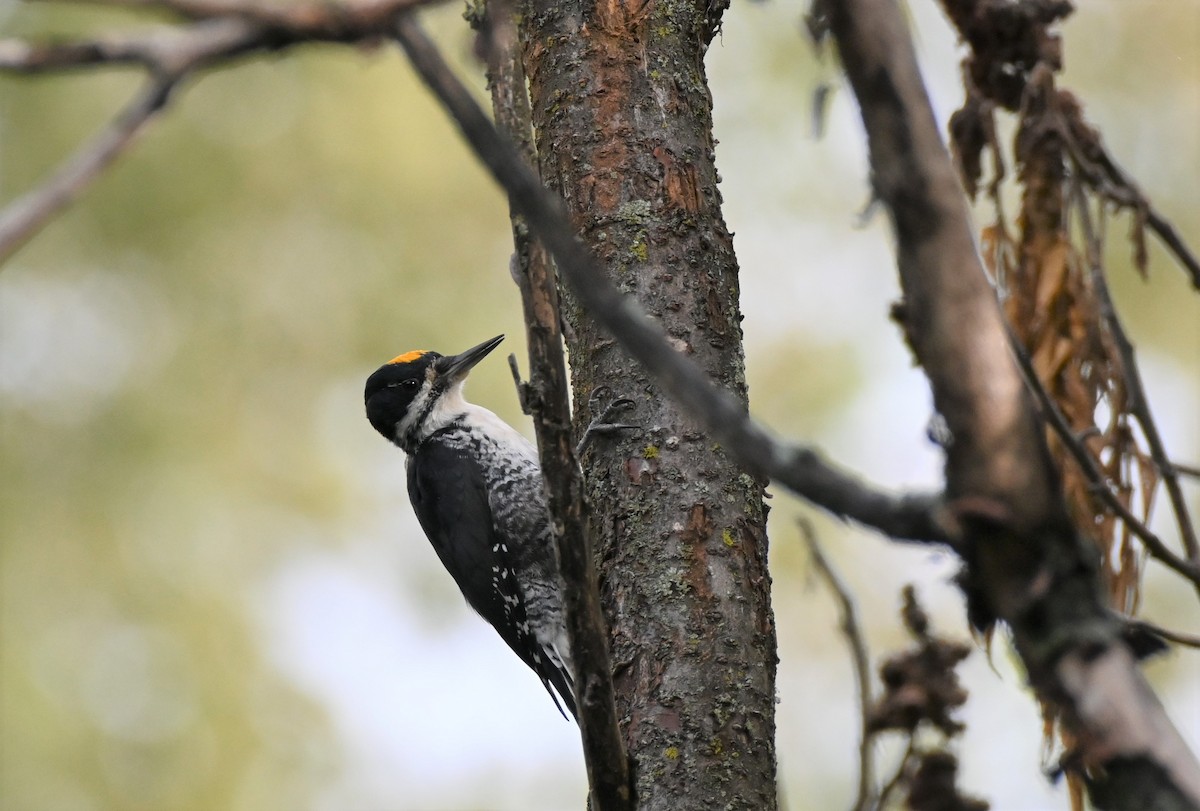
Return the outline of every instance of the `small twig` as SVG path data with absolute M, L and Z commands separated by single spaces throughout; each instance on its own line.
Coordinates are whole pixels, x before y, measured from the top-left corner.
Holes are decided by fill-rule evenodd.
M 87 185 L 129 147 L 153 117 L 165 104 L 179 77 L 169 75 L 153 79 L 121 114 L 59 167 L 47 181 L 13 201 L 0 212 L 0 265 L 4 262 L 54 216 L 79 196 Z
M 1094 159 L 1082 146 L 1070 122 L 1062 121 L 1057 128 L 1075 164 L 1081 171 L 1092 188 L 1103 197 L 1123 208 L 1131 209 L 1145 218 L 1145 223 L 1184 268 L 1194 288 L 1200 291 L 1200 262 L 1183 240 L 1171 223 L 1154 208 L 1129 176 L 1108 152 L 1098 138 L 1088 143 L 1089 149 L 1097 152 Z
M 1100 242 L 1093 226 L 1089 209 L 1081 191 L 1077 189 L 1074 196 L 1087 247 L 1087 262 L 1092 282 L 1103 318 L 1111 334 L 1120 357 L 1129 399 L 1128 407 L 1142 429 L 1153 461 L 1161 476 L 1174 512 L 1187 558 L 1193 567 L 1200 568 L 1200 544 L 1174 466 L 1169 460 L 1166 449 L 1152 414 L 1136 360 L 1135 351 L 1116 312 L 1101 265 Z
M 859 773 L 857 796 L 853 807 L 854 811 L 867 811 L 882 805 L 877 806 L 873 747 L 875 735 L 870 728 L 868 715 L 872 702 L 868 649 L 857 615 L 857 609 L 848 587 L 833 568 L 821 549 L 811 522 L 802 518 L 799 522 L 800 531 L 807 545 L 815 567 L 834 593 L 838 601 L 841 621 L 840 627 L 850 647 L 858 690 L 860 718 Z
M 445 0 L 340 0 L 336 2 L 321 0 L 301 0 L 297 2 L 286 2 L 255 0 L 40 0 L 45 2 L 153 9 L 170 13 L 187 20 L 229 19 L 234 18 L 252 22 L 262 27 L 277 28 L 299 35 L 306 31 L 325 39 L 338 39 L 337 30 L 346 36 L 355 36 L 366 28 L 379 29 L 389 24 L 396 13 L 443 2 Z
M 1182 463 L 1173 462 L 1172 467 L 1178 474 L 1196 478 L 1200 478 L 1200 466 Z
M 879 795 L 877 808 L 885 809 L 892 794 L 903 782 L 910 778 L 911 763 L 917 752 L 915 729 L 909 736 L 907 747 L 894 775 L 884 786 Z
M 1194 255 L 1170 222 L 1165 219 L 1158 211 L 1144 202 L 1144 210 L 1146 217 L 1146 223 L 1189 273 L 1192 285 L 1195 289 L 1200 290 L 1200 260 Z
M 1200 635 L 1172 630 L 1142 619 L 1134 618 L 1125 618 L 1125 622 L 1132 627 L 1144 631 L 1168 641 L 1188 647 L 1200 649 Z
M 528 416 L 533 413 L 529 401 L 529 384 L 524 381 L 521 376 L 517 358 L 514 353 L 510 353 L 507 358 L 509 366 L 513 379 L 519 402 L 523 413 Z
M 647 317 L 634 300 L 620 293 L 576 236 L 564 212 L 562 200 L 545 189 L 508 140 L 502 137 L 460 81 L 449 71 L 423 35 L 419 41 L 407 23 L 397 26 L 397 36 L 419 74 L 449 112 L 473 149 L 556 260 L 559 271 L 590 315 L 621 343 L 708 432 L 750 472 L 765 475 L 840 518 L 857 521 L 898 540 L 957 546 L 957 529 L 944 519 L 940 494 L 892 496 L 831 465 L 812 447 L 783 445 L 750 417 L 735 396 L 717 387 L 693 361 L 670 346 L 661 327 Z
M 1089 452 L 1074 434 L 1067 419 L 1038 378 L 1031 359 L 1010 326 L 1008 326 L 1010 346 L 1027 386 L 1036 399 L 1044 415 L 1064 446 L 1079 465 L 1094 492 L 1130 529 L 1144 544 L 1150 555 L 1188 579 L 1200 590 L 1200 570 L 1174 552 L 1115 496 L 1108 484 L 1106 478 Z

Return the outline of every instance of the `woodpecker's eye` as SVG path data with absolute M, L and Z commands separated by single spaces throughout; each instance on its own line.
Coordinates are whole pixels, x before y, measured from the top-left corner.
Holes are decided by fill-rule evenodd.
M 415 390 L 418 386 L 418 380 L 411 378 L 400 381 L 398 381 L 387 384 L 387 388 L 401 387 L 406 390 Z

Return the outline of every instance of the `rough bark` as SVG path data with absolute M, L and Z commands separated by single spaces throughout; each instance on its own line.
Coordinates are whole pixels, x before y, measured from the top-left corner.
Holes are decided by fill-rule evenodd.
M 586 404 L 598 386 L 637 400 L 641 436 L 604 438 L 592 444 L 584 459 L 603 600 L 610 622 L 619 714 L 634 767 L 638 808 L 775 808 L 775 635 L 769 599 L 763 482 L 747 475 L 567 296 L 563 297 L 579 431 L 591 417 Z M 572 223 L 615 281 L 661 323 L 675 344 L 745 403 L 736 258 L 721 214 L 711 132 L 711 105 L 701 59 L 716 22 L 706 4 L 535 1 L 522 5 L 521 29 L 542 176 L 564 196 Z

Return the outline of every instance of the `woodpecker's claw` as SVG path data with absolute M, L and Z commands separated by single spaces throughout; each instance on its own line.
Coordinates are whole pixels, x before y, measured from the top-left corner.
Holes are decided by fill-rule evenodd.
M 592 392 L 589 398 L 589 412 L 594 415 L 575 449 L 577 459 L 581 456 L 596 435 L 608 435 L 627 430 L 643 431 L 642 426 L 613 421 L 619 413 L 630 410 L 636 406 L 636 402 L 628 398 L 614 398 L 606 400 L 612 393 L 608 386 L 598 386 Z

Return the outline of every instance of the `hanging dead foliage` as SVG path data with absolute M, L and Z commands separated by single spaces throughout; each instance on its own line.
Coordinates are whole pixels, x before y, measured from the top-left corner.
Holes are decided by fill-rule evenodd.
M 1099 132 L 1085 121 L 1080 101 L 1056 85 L 1064 54 L 1055 26 L 1074 10 L 1065 0 L 942 0 L 942 6 L 970 50 L 962 65 L 966 100 L 950 121 L 950 143 L 966 190 L 974 200 L 982 188 L 995 213 L 994 221 L 982 230 L 981 251 L 1004 304 L 1015 347 L 1048 415 L 1049 447 L 1061 470 L 1067 503 L 1077 526 L 1095 543 L 1112 606 L 1129 615 L 1138 612 L 1144 558 L 1157 557 L 1200 587 L 1200 552 L 1187 510 L 1146 402 L 1133 354 L 1108 292 L 1103 261 L 1109 212 L 1129 212 L 1131 263 L 1145 279 L 1147 272 L 1146 230 L 1154 231 L 1200 289 L 1200 265 L 1106 151 Z M 1183 554 L 1176 553 L 1146 528 L 1160 484 L 1165 484 L 1179 527 Z M 1014 226 L 1006 216 L 1002 184 L 1010 164 L 1016 168 L 1019 203 Z M 1010 148 L 997 138 L 997 114 L 1004 111 L 1015 114 L 1016 132 Z M 1082 807 L 1082 785 L 1068 768 L 1073 808 Z M 1048 751 L 1058 720 L 1045 708 Z M 990 154 L 993 172 L 985 181 L 984 162 Z
M 884 691 L 866 711 L 865 726 L 868 735 L 890 730 L 908 735 L 908 745 L 894 775 L 881 790 L 876 807 L 887 808 L 892 795 L 903 795 L 905 807 L 917 811 L 987 811 L 989 804 L 984 800 L 962 794 L 957 784 L 958 760 L 952 749 L 954 740 L 963 732 L 964 726 L 955 716 L 969 696 L 959 679 L 956 668 L 970 654 L 971 648 L 966 644 L 937 636 L 931 631 L 928 616 L 918 601 L 914 587 L 910 584 L 903 589 L 901 617 L 915 644 L 886 658 L 879 670 Z

